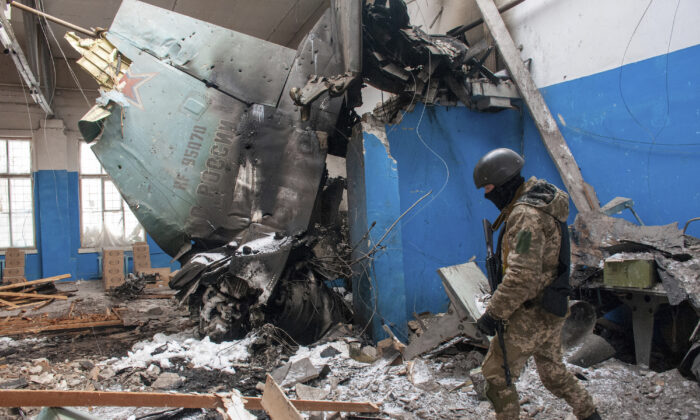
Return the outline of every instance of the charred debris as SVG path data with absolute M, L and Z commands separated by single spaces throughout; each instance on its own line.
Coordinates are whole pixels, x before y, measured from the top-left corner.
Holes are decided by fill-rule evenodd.
M 334 324 L 351 321 L 349 286 L 343 286 L 344 297 L 326 284 L 351 276 L 346 220 L 339 211 L 345 180 L 329 177 L 325 167 L 327 153 L 344 157 L 353 125 L 360 120 L 354 109 L 362 104 L 361 89 L 366 83 L 395 95 L 374 113 L 386 122 L 393 119 L 401 109 L 411 110 L 419 100 L 429 104 L 464 105 L 487 112 L 509 107 L 518 94 L 509 78 L 495 75 L 482 65 L 494 47 L 481 45 L 470 47 L 462 36 L 430 35 L 410 24 L 404 1 L 335 1 L 295 51 L 133 0 L 124 0 L 110 28 L 95 39 L 82 39 L 71 32 L 65 37 L 83 57 L 78 63 L 94 77 L 102 89 L 96 105 L 80 122 L 80 131 L 149 235 L 182 266 L 169 285 L 198 321 L 200 334 L 218 340 L 243 337 L 250 329 L 271 321 L 286 330 L 298 343 L 314 342 Z
M 493 73 L 483 65 L 495 47 L 484 42 L 469 46 L 464 35 L 431 35 L 410 24 L 405 2 L 398 0 L 334 1 L 295 51 L 133 0 L 124 0 L 110 28 L 95 39 L 82 39 L 70 33 L 65 37 L 84 57 L 78 63 L 94 77 L 102 89 L 96 105 L 79 122 L 80 131 L 149 235 L 183 267 L 169 281 L 181 303 L 187 305 L 201 335 L 217 341 L 241 338 L 254 329 L 273 323 L 298 344 L 314 343 L 335 325 L 352 322 L 350 283 L 353 265 L 346 216 L 340 208 L 346 180 L 328 176 L 326 155 L 345 156 L 352 129 L 360 120 L 354 109 L 362 104 L 362 86 L 370 85 L 394 95 L 374 110 L 372 118 L 386 123 L 396 120 L 400 110 L 412 110 L 416 103 L 458 105 L 488 112 L 519 106 L 517 89 L 506 73 Z M 598 211 L 580 213 L 572 227 L 573 278 L 577 298 L 593 305 L 596 333 L 615 346 L 612 355 L 633 354 L 635 362 L 650 365 L 660 345 L 674 356 L 664 362 L 683 365 L 686 373 L 698 375 L 697 315 L 699 303 L 699 242 L 674 226 L 639 226 L 611 216 L 623 203 L 612 203 Z M 457 310 L 437 333 L 421 326 L 422 343 L 409 347 L 415 356 L 444 344 L 446 338 L 477 345 L 484 339 L 463 329 L 472 313 L 459 313 L 459 296 L 449 296 Z M 646 272 L 647 284 L 626 283 L 631 265 Z M 131 281 L 121 292 L 125 297 L 138 292 L 140 281 Z M 633 337 L 620 326 L 629 321 Z M 662 321 L 654 327 L 657 310 Z M 475 306 L 463 300 L 462 308 Z M 440 339 L 431 344 L 431 334 Z

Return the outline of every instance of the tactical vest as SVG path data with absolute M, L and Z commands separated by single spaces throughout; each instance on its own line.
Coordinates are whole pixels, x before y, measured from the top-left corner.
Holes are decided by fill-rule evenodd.
M 559 317 L 565 317 L 568 310 L 568 299 L 571 294 L 572 289 L 570 285 L 570 244 L 568 226 L 567 222 L 557 222 L 560 224 L 561 238 L 558 260 L 558 264 L 557 277 L 548 285 L 543 290 L 540 296 L 524 303 L 524 306 L 529 307 L 539 302 L 543 309 Z M 504 234 L 507 229 L 507 216 L 518 201 L 514 199 L 514 203 L 510 205 L 503 216 L 504 223 L 499 234 L 497 245 L 498 281 L 498 285 L 502 280 L 504 275 L 502 254 L 503 238 Z M 551 217 L 548 213 L 543 212 Z M 533 206 L 532 208 L 539 209 Z

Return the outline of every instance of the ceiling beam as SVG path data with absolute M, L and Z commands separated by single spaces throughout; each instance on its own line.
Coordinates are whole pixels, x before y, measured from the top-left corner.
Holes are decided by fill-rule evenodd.
M 34 74 L 18 42 L 6 13 L 10 10 L 5 0 L 0 0 L 0 40 L 13 60 L 20 75 L 29 90 L 29 92 L 35 102 L 49 115 L 54 115 L 49 103 L 46 99 Z

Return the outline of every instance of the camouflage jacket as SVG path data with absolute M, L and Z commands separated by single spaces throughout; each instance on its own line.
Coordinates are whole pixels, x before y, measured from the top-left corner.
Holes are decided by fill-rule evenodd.
M 538 297 L 546 286 L 556 278 L 558 269 L 558 259 L 561 242 L 560 221 L 565 221 L 568 217 L 569 198 L 567 194 L 550 183 L 531 177 L 520 189 L 511 203 L 504 209 L 496 223 L 505 219 L 505 230 L 501 246 L 501 257 L 503 265 L 503 278 L 488 305 L 487 312 L 493 317 L 506 320 L 525 302 Z

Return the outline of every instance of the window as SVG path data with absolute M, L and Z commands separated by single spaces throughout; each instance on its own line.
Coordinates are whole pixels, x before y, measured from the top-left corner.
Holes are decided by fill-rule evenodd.
M 16 247 L 21 248 L 35 247 L 33 208 L 33 195 L 31 165 L 31 141 L 22 139 L 0 139 L 0 248 Z
M 120 246 L 128 246 L 134 242 L 145 241 L 144 231 L 114 184 L 104 170 L 87 143 L 81 141 L 80 153 L 81 233 L 82 247 L 97 248 Z

